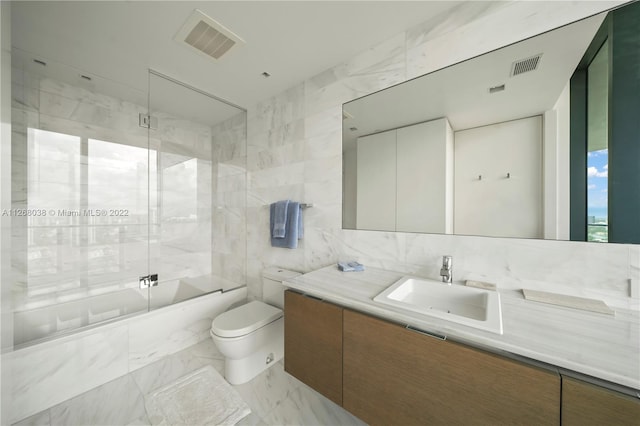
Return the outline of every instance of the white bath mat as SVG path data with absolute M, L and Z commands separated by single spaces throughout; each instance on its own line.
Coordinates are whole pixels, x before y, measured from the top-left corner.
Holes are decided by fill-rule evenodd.
M 192 426 L 197 425 L 234 425 L 240 420 L 250 414 L 251 410 L 238 394 L 212 366 L 206 366 L 180 378 L 146 396 L 145 402 L 149 419 L 153 425 L 171 426 L 176 425 Z

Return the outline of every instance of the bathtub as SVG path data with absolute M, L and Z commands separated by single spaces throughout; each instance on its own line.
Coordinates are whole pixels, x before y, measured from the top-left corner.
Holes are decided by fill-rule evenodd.
M 14 348 L 19 348 L 54 338 L 109 322 L 119 320 L 174 304 L 210 293 L 232 290 L 239 285 L 230 285 L 228 281 L 208 275 L 199 277 L 168 281 L 150 289 L 129 288 L 117 291 L 66 301 L 14 312 Z
M 147 301 L 145 290 L 127 289 L 122 291 L 15 313 L 16 341 L 23 341 L 13 351 L 3 354 L 3 368 L 6 361 L 11 372 L 11 423 L 16 422 L 157 361 L 210 337 L 209 332 L 213 318 L 231 307 L 245 302 L 247 298 L 247 286 L 230 289 L 225 288 L 202 295 L 201 283 L 220 282 L 213 280 L 181 280 L 169 285 L 160 285 L 150 290 L 151 298 Z

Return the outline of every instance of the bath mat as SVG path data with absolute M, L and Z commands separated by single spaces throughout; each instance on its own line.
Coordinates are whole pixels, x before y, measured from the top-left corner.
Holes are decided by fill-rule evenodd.
M 186 426 L 201 425 L 234 425 L 240 420 L 250 414 L 251 410 L 238 394 L 212 366 L 206 366 L 180 378 L 146 396 L 145 401 L 148 417 L 152 424 L 165 426 L 182 425 Z

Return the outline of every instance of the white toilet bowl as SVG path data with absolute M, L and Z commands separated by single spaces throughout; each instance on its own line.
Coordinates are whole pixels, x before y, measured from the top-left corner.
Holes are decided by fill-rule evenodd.
M 210 334 L 217 348 L 225 357 L 225 377 L 228 382 L 235 385 L 247 382 L 284 357 L 284 323 L 283 302 L 284 288 L 282 281 L 299 275 L 298 273 L 275 268 L 271 268 L 263 271 L 263 280 L 265 300 L 271 304 L 258 301 L 253 301 L 218 315 L 213 321 Z

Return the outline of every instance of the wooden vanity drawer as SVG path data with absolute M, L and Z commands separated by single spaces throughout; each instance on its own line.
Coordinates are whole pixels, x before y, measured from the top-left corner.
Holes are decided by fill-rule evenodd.
M 342 405 L 342 308 L 313 298 L 306 297 L 301 294 L 288 290 L 285 294 L 285 371 L 297 378 L 336 403 Z
M 558 374 L 463 345 L 426 336 L 380 319 L 344 309 L 343 406 L 371 425 L 512 425 L 519 424 L 542 425 L 558 425 L 560 421 L 560 378 Z
M 640 426 L 640 399 L 572 378 L 563 376 L 562 381 L 562 426 L 611 425 L 622 426 L 627 425 Z

